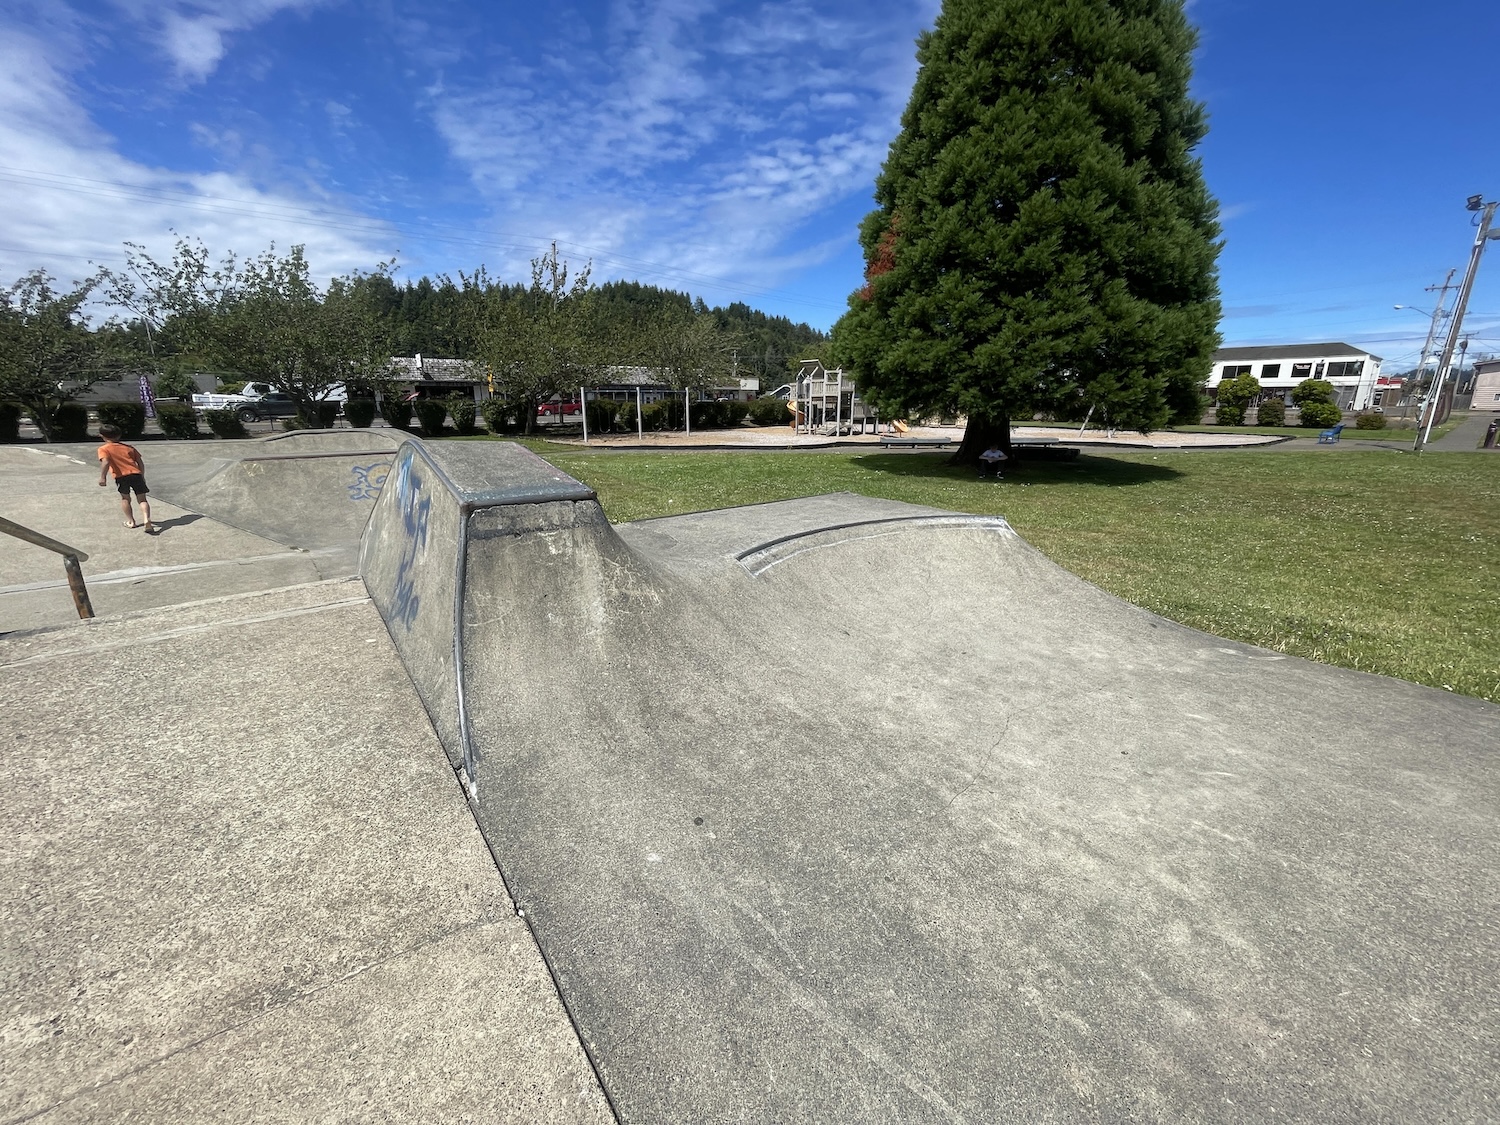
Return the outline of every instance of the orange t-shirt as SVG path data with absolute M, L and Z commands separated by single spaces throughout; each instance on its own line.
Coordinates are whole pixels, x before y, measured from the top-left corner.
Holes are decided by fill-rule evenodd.
M 106 464 L 116 480 L 124 476 L 135 474 L 143 474 L 144 468 L 142 459 L 138 451 L 133 447 L 121 442 L 107 441 L 99 447 L 97 454 L 98 459 Z

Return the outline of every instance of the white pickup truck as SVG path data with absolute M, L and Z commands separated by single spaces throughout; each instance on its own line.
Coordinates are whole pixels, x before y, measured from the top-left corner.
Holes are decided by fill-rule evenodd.
M 238 394 L 193 394 L 192 405 L 200 415 L 206 410 L 225 409 L 235 411 L 241 421 L 254 421 L 266 418 L 289 417 L 296 413 L 295 405 L 287 395 L 262 382 L 248 382 Z M 322 401 L 339 403 L 340 411 L 347 400 L 345 385 L 340 383 L 334 385 L 320 397 Z

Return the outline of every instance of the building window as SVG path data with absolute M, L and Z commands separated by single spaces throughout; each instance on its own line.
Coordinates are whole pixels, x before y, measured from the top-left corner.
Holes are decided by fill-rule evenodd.
M 1361 375 L 1364 367 L 1364 361 L 1335 361 L 1328 364 L 1327 374 L 1329 378 L 1338 377 L 1357 377 Z
M 1250 374 L 1252 370 L 1252 365 L 1226 365 L 1223 370 L 1222 379 L 1233 379 L 1243 374 Z
M 1377 407 L 1382 405 L 1384 390 L 1377 389 L 1374 393 L 1370 404 Z
M 1317 362 L 1315 370 L 1315 376 L 1318 378 L 1323 378 L 1325 373 L 1325 361 L 1321 360 Z
M 1261 370 L 1260 379 L 1265 380 L 1274 379 L 1279 377 L 1281 366 L 1280 364 L 1264 364 Z
M 1301 381 L 1312 377 L 1312 367 L 1311 363 L 1297 363 L 1292 365 L 1291 374 L 1291 378 L 1298 381 Z

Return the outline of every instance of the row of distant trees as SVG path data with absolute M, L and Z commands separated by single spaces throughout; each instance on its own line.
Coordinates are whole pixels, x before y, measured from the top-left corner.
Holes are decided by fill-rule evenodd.
M 701 299 L 632 282 L 593 284 L 589 265 L 574 272 L 553 247 L 532 262 L 529 283 L 509 284 L 491 278 L 482 266 L 469 274 L 397 285 L 388 262 L 317 285 L 301 246 L 242 259 L 231 253 L 216 260 L 202 243 L 179 238 L 170 257 L 158 259 L 138 245 L 126 245 L 124 268 L 101 270 L 64 288 L 44 270 L 31 271 L 0 294 L 0 400 L 18 401 L 50 439 L 56 412 L 79 388 L 105 378 L 146 373 L 165 393 L 175 393 L 189 371 L 215 372 L 224 381 L 266 382 L 296 399 L 309 421 L 318 415 L 309 406 L 339 382 L 358 395 L 393 388 L 392 356 L 416 354 L 471 361 L 529 422 L 536 404 L 565 389 L 604 382 L 612 366 L 645 366 L 674 386 L 721 384 L 737 374 L 781 381 L 801 358 L 826 354 L 824 334 L 739 304 L 710 309 Z

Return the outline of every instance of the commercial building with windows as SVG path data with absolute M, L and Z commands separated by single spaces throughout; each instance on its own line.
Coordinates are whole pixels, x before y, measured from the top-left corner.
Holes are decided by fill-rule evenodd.
M 1324 379 L 1334 385 L 1337 405 L 1344 410 L 1361 410 L 1371 405 L 1379 382 L 1381 357 L 1344 343 L 1322 343 L 1225 348 L 1214 353 L 1212 372 L 1205 386 L 1211 395 L 1215 395 L 1219 382 L 1249 373 L 1261 383 L 1261 398 L 1278 395 L 1291 406 L 1290 391 L 1305 379 Z

